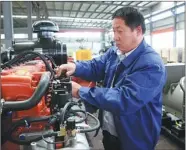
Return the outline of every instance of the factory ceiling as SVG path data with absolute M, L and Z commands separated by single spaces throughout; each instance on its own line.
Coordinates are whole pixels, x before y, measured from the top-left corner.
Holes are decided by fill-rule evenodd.
M 87 28 L 100 29 L 109 29 L 111 26 L 111 17 L 113 12 L 118 9 L 122 7 L 130 6 L 135 7 L 141 11 L 143 13 L 150 11 L 151 8 L 159 3 L 160 2 L 154 1 L 143 1 L 145 2 L 137 1 L 80 1 L 67 1 L 69 2 L 62 1 L 64 2 L 56 1 L 33 1 L 31 2 L 30 2 L 32 6 L 32 16 L 33 22 L 40 19 L 49 19 L 54 21 L 58 24 L 61 29 L 78 29 L 83 28 L 83 29 Z M 24 1 L 13 1 L 12 4 L 12 8 L 13 22 L 14 28 L 20 28 L 27 27 L 28 6 L 28 2 Z M 1 28 L 3 28 L 3 17 L 1 16 L 2 21 Z M 3 12 L 0 13 L 3 14 Z

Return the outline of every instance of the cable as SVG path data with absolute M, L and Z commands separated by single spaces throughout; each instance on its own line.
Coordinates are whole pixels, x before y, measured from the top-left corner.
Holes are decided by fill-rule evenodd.
M 32 55 L 28 54 L 30 55 L 25 55 L 27 56 L 23 57 L 19 60 L 18 59 L 18 63 L 23 63 L 29 60 L 33 60 L 36 56 Z
M 75 114 L 79 112 L 80 112 L 84 113 L 85 117 L 82 119 L 78 121 L 75 121 L 75 123 L 80 123 L 84 122 L 87 118 L 87 114 L 86 111 L 80 109 L 78 110 L 71 110 L 67 113 L 71 113 Z M 66 120 L 69 118 L 68 116 Z
M 76 130 L 80 133 L 84 133 L 91 132 L 96 130 L 100 127 L 100 123 L 98 119 L 93 115 L 87 112 L 87 114 L 93 118 L 97 123 L 97 125 L 93 128 L 87 129 L 83 129 L 81 130 L 82 129 Z M 78 126 L 77 125 L 77 127 L 78 127 Z
M 62 125 L 64 122 L 65 115 L 67 111 L 68 108 L 69 110 L 72 106 L 77 105 L 79 104 L 75 102 L 67 102 L 64 107 L 64 108 L 61 109 L 61 119 L 60 117 Z
M 50 119 L 53 116 L 45 116 L 37 118 L 32 118 L 30 117 L 24 118 L 14 123 L 14 125 L 10 128 L 6 134 L 7 136 L 5 138 L 10 141 L 17 144 L 22 145 L 27 145 L 31 143 L 32 142 L 37 141 L 42 139 L 42 137 L 41 136 L 31 140 L 23 141 L 17 139 L 13 139 L 12 134 L 18 127 L 27 125 L 27 127 L 30 123 L 37 122 L 46 121 Z M 49 133 L 44 136 L 49 137 L 53 135 L 53 133 Z
M 35 55 L 39 57 L 40 57 L 41 60 L 45 63 L 46 67 L 51 73 L 51 78 L 55 77 L 54 76 L 55 71 L 53 70 L 46 60 L 44 56 L 37 52 L 29 51 L 27 52 L 23 52 L 18 55 L 13 59 L 1 66 L 2 70 L 3 69 L 8 65 L 6 64 L 10 65 L 15 64 L 13 63 L 17 62 L 22 58 L 29 54 Z
M 67 138 L 67 139 L 63 141 L 53 142 L 47 141 L 43 135 L 43 132 L 42 134 L 42 138 L 46 143 L 53 144 L 61 144 L 62 142 L 66 142 L 71 138 Z M 74 137 L 73 136 L 73 138 L 74 138 Z
M 34 142 L 38 141 L 42 139 L 42 136 L 40 136 L 36 138 L 29 140 L 21 141 L 23 140 L 13 139 L 11 134 L 11 139 L 10 137 L 9 141 L 19 145 L 29 145 L 33 142 Z M 48 133 L 44 135 L 45 138 L 53 136 L 57 136 L 57 133 L 55 132 L 51 132 L 53 133 Z
M 53 66 L 53 68 L 57 68 L 57 64 L 56 66 L 54 59 L 51 57 L 45 54 L 44 56 L 50 60 Z
M 25 54 L 21 53 L 15 57 L 1 66 L 1 67 L 3 70 L 6 66 L 7 68 L 7 65 L 11 66 L 13 64 L 16 62 L 17 62 L 23 58 L 24 56 L 25 58 Z

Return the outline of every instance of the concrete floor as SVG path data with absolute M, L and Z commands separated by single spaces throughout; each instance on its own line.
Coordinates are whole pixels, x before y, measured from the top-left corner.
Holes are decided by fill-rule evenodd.
M 180 148 L 179 145 L 178 145 L 172 141 L 167 137 L 166 137 L 163 135 L 161 135 L 159 141 L 156 146 L 155 150 L 184 150 Z M 98 137 L 94 137 L 95 132 L 88 133 L 87 136 L 88 137 L 91 149 L 92 150 L 104 150 L 102 142 L 102 131 L 100 130 L 98 135 L 96 136 Z
M 182 149 L 181 148 L 181 147 L 169 138 L 163 135 L 161 135 L 159 140 L 156 146 L 155 150 L 184 150 Z M 87 138 L 89 142 L 89 144 L 92 149 L 93 150 L 104 150 L 102 142 L 102 131 L 100 130 L 97 136 L 98 137 L 94 137 L 95 132 L 93 132 L 87 133 Z M 88 122 L 90 126 L 94 126 L 95 124 L 95 123 L 92 119 L 88 117 Z M 96 116 L 97 116 L 97 113 L 93 114 Z

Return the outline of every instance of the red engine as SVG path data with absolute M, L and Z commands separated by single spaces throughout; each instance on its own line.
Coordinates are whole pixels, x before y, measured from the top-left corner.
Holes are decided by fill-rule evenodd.
M 25 63 L 18 66 L 12 67 L 11 69 L 7 69 L 3 70 L 1 74 L 2 94 L 2 99 L 3 97 L 6 101 L 13 100 L 18 101 L 27 99 L 31 97 L 37 86 L 41 77 L 41 76 L 46 70 L 45 64 L 40 60 L 33 60 L 35 61 L 30 61 Z M 45 102 L 45 98 L 44 96 L 37 106 L 28 110 L 22 111 L 18 111 L 13 114 L 13 119 L 18 119 L 29 116 L 39 116 L 48 115 L 50 114 L 50 110 L 46 107 Z
M 1 93 L 2 93 L 1 97 L 7 101 L 23 101 L 31 97 L 37 87 L 41 77 L 44 72 L 46 72 L 46 68 L 44 63 L 40 60 L 32 60 L 34 61 L 29 61 L 14 67 L 2 70 L 1 75 Z M 16 111 L 12 113 L 12 122 L 13 122 L 25 117 L 37 117 L 50 115 L 50 110 L 51 109 L 46 106 L 46 96 L 43 96 L 40 102 L 34 107 L 30 109 L 21 111 Z M 29 130 L 30 131 L 36 131 L 41 130 L 44 126 L 44 124 L 38 123 L 34 123 Z M 13 148 L 11 147 L 9 142 L 8 141 L 5 145 L 4 143 L 3 149 L 9 150 Z M 25 131 L 25 128 L 19 128 L 17 132 L 18 133 Z M 15 145 L 13 145 L 14 147 L 13 149 L 16 150 Z M 19 149 L 18 146 L 17 149 Z
M 54 78 L 50 78 L 54 70 L 52 67 L 49 73 L 46 69 L 46 65 L 52 66 L 47 60 L 48 65 L 46 63 L 46 61 L 38 60 L 30 60 L 32 61 L 27 61 L 16 66 L 16 64 L 10 68 L 6 68 L 2 70 L 1 75 L 1 98 L 5 100 L 3 104 L 3 112 L 8 113 L 12 111 L 11 115 L 7 117 L 7 115 L 3 113 L 3 120 L 2 124 L 3 128 L 3 139 L 5 136 L 5 143 L 1 146 L 2 150 L 20 150 L 20 143 L 16 144 L 16 142 L 11 140 L 19 139 L 22 143 L 20 136 L 22 134 L 31 134 L 40 133 L 46 129 L 47 126 L 47 130 L 53 130 L 53 132 L 57 132 L 61 134 L 59 136 L 57 133 L 55 140 L 64 141 L 60 138 L 62 138 L 68 134 L 67 136 L 74 136 L 75 130 L 75 122 L 74 120 L 73 130 L 65 125 L 65 129 L 60 126 L 65 124 L 63 119 L 63 123 L 59 122 L 59 117 L 64 119 L 70 115 L 70 110 L 68 113 L 67 108 L 70 109 L 74 105 L 73 102 L 68 101 L 71 94 L 71 88 L 70 78 L 68 77 L 58 79 Z M 84 86 L 95 86 L 95 83 L 82 80 L 78 78 L 73 77 L 72 79 L 80 84 Z M 27 125 L 26 116 L 33 119 L 39 118 L 43 121 L 34 121 Z M 50 124 L 49 118 L 55 119 L 58 117 L 56 123 Z M 12 127 L 16 124 L 21 121 L 26 121 L 16 128 Z M 54 146 L 64 147 L 64 143 L 62 144 L 57 144 Z M 28 104 L 21 107 L 17 104 L 24 104 Z M 62 107 L 66 111 L 60 111 Z M 42 119 L 40 118 L 48 118 L 48 120 Z M 6 134 L 10 132 L 12 134 Z M 10 135 L 10 138 L 6 137 Z M 42 136 L 39 134 L 40 138 Z

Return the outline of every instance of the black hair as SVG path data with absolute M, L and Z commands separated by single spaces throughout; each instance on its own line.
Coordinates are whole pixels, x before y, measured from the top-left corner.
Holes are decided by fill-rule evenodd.
M 145 24 L 145 20 L 143 16 L 140 11 L 139 12 L 136 8 L 130 7 L 123 7 L 119 9 L 114 12 L 112 16 L 112 19 L 117 18 L 118 18 L 118 17 L 123 19 L 124 20 L 126 25 L 132 29 L 130 30 L 134 30 L 136 27 L 141 26 L 143 34 L 145 33 L 146 29 Z

